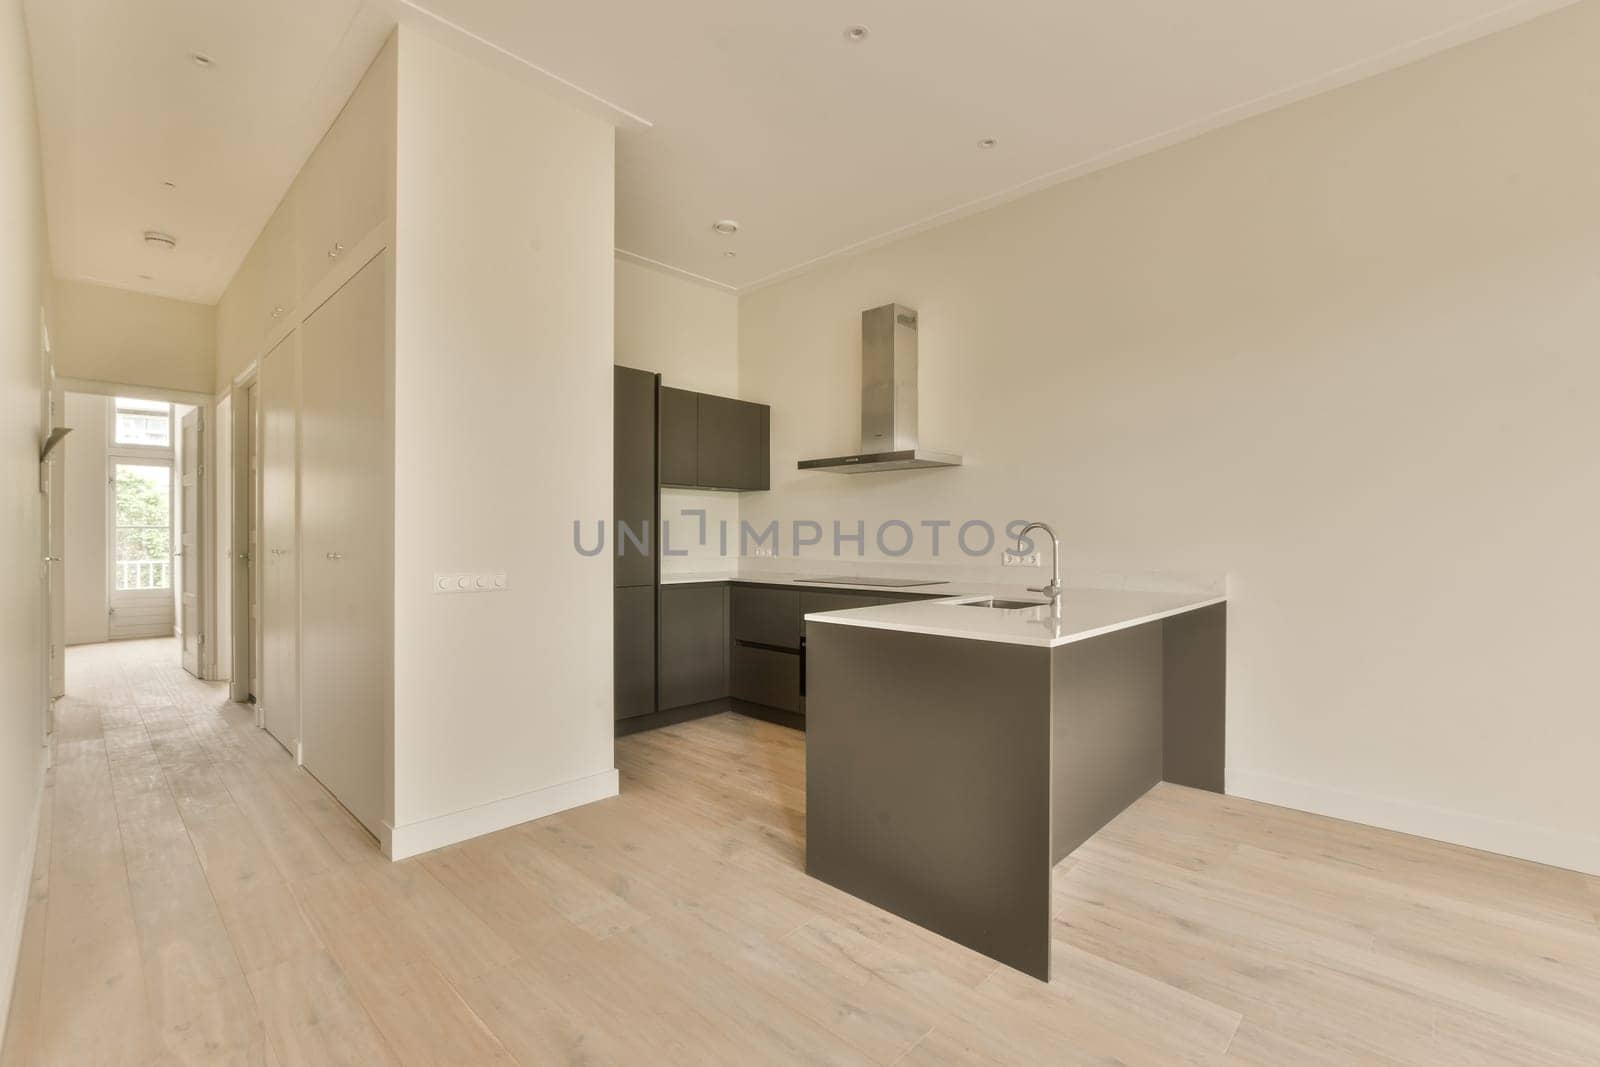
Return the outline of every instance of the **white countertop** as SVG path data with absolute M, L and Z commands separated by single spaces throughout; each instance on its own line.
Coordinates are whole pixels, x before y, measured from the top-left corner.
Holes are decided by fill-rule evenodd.
M 1172 592 L 1069 586 L 1062 595 L 1060 616 L 1055 616 L 1039 594 L 1028 592 L 1024 586 L 968 580 L 957 580 L 918 586 L 877 586 L 819 581 L 815 572 L 788 572 L 743 569 L 662 574 L 661 585 L 733 582 L 911 595 L 929 598 L 892 604 L 807 614 L 806 621 L 1051 648 L 1225 602 L 1226 597 L 1213 592 Z M 1002 609 L 967 606 L 961 602 L 987 598 L 1040 601 L 1038 608 Z M 1029 576 L 1048 582 L 1048 574 Z
M 1021 594 L 999 587 L 974 595 L 970 593 L 937 599 L 808 614 L 805 621 L 1049 648 L 1074 642 L 1225 602 L 1225 597 L 1212 594 L 1191 594 L 1081 588 L 1068 588 L 1062 595 L 1059 616 L 1046 604 L 1022 609 L 1001 609 L 971 606 L 962 602 L 993 596 L 1000 599 L 1042 599 L 1036 594 Z

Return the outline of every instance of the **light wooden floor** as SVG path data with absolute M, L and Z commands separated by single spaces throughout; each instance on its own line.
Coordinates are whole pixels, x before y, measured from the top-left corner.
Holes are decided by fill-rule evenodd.
M 778 727 L 726 715 L 619 741 L 624 796 L 391 866 L 368 836 L 217 688 L 182 674 L 170 640 L 75 649 L 68 660 L 73 698 L 64 701 L 15 998 L 0 1064 L 245 1063 L 677 1064 L 1222 1063 L 1600 1063 L 1600 886 L 1574 874 L 1175 787 L 1158 787 L 1057 871 L 1056 980 L 1043 986 L 803 876 L 803 736 Z

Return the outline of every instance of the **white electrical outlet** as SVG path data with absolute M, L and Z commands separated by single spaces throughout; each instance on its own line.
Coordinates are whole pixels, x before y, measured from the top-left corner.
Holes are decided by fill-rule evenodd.
M 1006 567 L 1041 567 L 1041 556 L 1040 552 L 1022 553 L 1006 550 L 1003 554 L 1002 565 Z
M 493 592 L 503 591 L 509 588 L 508 576 L 503 572 L 486 572 L 488 573 L 448 574 L 434 574 L 432 588 L 434 592 L 443 594 Z

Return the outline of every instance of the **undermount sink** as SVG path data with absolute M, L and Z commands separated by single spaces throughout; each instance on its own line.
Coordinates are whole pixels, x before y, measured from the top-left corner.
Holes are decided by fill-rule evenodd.
M 993 598 L 961 601 L 951 605 L 1008 610 L 1047 607 L 1049 603 L 1038 601 L 1027 601 Z

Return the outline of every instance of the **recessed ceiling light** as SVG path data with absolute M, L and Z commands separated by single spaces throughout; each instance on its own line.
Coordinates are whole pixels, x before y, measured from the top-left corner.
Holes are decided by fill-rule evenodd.
M 215 64 L 213 59 L 204 53 L 194 52 L 189 54 L 189 58 L 194 65 L 203 69 L 211 69 Z
M 983 138 L 977 142 L 977 146 L 981 149 L 990 149 L 996 147 L 998 141 L 994 138 Z
M 855 25 L 845 29 L 845 37 L 852 42 L 860 42 L 865 40 L 869 36 L 869 32 L 868 28 L 862 25 Z
M 719 234 L 726 236 L 734 235 L 739 231 L 740 227 L 738 222 L 730 219 L 725 219 L 714 222 L 712 226 L 713 230 Z
M 167 251 L 175 248 L 176 242 L 175 238 L 165 233 L 157 231 L 146 231 L 143 235 L 143 239 L 147 245 L 158 250 Z

